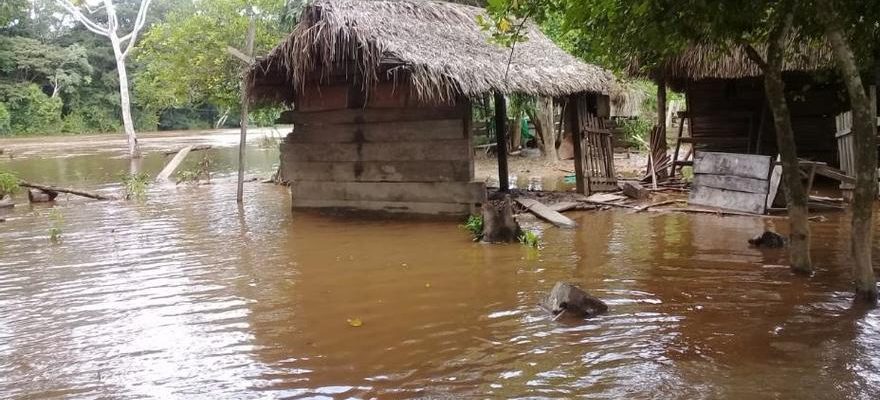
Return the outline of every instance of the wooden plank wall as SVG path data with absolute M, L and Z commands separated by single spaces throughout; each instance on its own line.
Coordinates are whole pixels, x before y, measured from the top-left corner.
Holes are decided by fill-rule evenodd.
M 775 155 L 777 151 L 772 115 L 766 108 L 763 125 L 761 120 L 762 108 L 766 107 L 763 85 L 760 79 L 723 80 L 719 78 L 687 83 L 688 106 L 692 119 L 692 133 L 695 138 L 710 138 L 705 144 L 699 145 L 698 149 L 721 152 L 744 153 L 758 149 L 761 155 Z M 844 98 L 840 97 L 839 88 L 831 85 L 818 85 L 805 77 L 789 76 L 786 82 L 799 156 L 806 159 L 826 162 L 836 166 L 838 162 L 835 138 L 835 123 L 834 116 L 846 108 Z M 763 133 L 759 135 L 758 130 L 763 126 Z
M 759 214 L 764 214 L 766 210 L 768 193 L 770 188 L 771 157 L 767 156 L 708 152 L 697 152 L 694 161 L 694 176 L 693 187 L 689 196 L 689 204 L 699 205 Z
M 297 103 L 297 110 L 285 113 L 281 119 L 294 124 L 294 130 L 281 145 L 282 176 L 290 182 L 294 208 L 332 208 L 406 213 L 462 215 L 470 212 L 473 205 L 485 201 L 485 184 L 473 182 L 473 160 L 469 128 L 470 120 L 469 104 L 427 104 L 410 98 L 408 89 L 385 84 L 374 89 L 365 101 L 348 86 L 322 87 Z

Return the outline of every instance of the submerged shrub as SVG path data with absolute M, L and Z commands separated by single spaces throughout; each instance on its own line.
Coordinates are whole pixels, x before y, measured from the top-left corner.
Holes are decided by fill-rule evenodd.
M 483 220 L 482 216 L 476 215 L 470 215 L 466 221 L 465 224 L 460 226 L 462 228 L 468 231 L 474 237 L 474 241 L 480 240 L 482 238 L 483 230 Z
M 121 179 L 123 186 L 124 197 L 128 200 L 136 199 L 141 200 L 145 198 L 150 178 L 147 174 L 140 173 L 138 174 L 126 174 L 121 177 Z
M 13 194 L 17 193 L 20 189 L 19 180 L 14 174 L 0 170 L 0 198 L 7 194 Z
M 537 249 L 540 245 L 540 238 L 535 232 L 531 231 L 524 231 L 519 237 L 519 242 L 528 247 Z

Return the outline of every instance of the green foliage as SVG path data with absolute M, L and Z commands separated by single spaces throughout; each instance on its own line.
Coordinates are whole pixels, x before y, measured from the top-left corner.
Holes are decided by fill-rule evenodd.
M 216 0 L 208 2 L 202 2 L 171 12 L 166 20 L 153 26 L 140 43 L 137 61 L 144 67 L 134 78 L 136 90 L 147 106 L 159 109 L 177 106 L 206 103 L 238 109 L 240 95 L 240 75 L 244 64 L 225 50 L 229 46 L 242 49 L 251 14 L 255 22 L 255 54 L 264 54 L 277 44 L 288 30 L 281 30 L 279 21 L 282 13 L 283 2 L 278 0 Z
M 539 248 L 541 241 L 539 236 L 535 232 L 526 230 L 518 237 L 520 243 L 530 248 L 537 249 Z
M 256 126 L 261 127 L 271 127 L 276 125 L 276 122 L 280 117 L 282 109 L 277 107 L 264 107 L 256 110 L 250 114 L 250 118 Z
M 53 209 L 48 213 L 48 218 L 50 223 L 49 232 L 49 241 L 54 244 L 60 244 L 62 241 L 62 228 L 64 221 L 63 214 L 57 209 Z
M 196 184 L 203 180 L 209 182 L 211 178 L 211 169 L 214 163 L 213 159 L 207 154 L 194 167 L 189 169 L 178 171 L 177 176 L 177 184 L 186 183 L 191 183 Z
M 121 176 L 121 180 L 123 187 L 124 196 L 126 200 L 142 200 L 146 198 L 147 190 L 150 180 L 149 175 L 142 173 L 136 174 L 125 174 Z
M 14 174 L 4 171 L 0 170 L 0 198 L 7 194 L 13 194 L 17 193 L 20 189 L 19 183 L 19 179 Z
M 62 125 L 61 111 L 63 102 L 57 97 L 52 98 L 45 94 L 36 84 L 18 85 L 4 85 L 0 81 L 0 99 L 4 100 L 10 116 L 9 123 L 9 135 L 29 135 L 50 132 L 59 132 Z
M 0 101 L 0 136 L 7 135 L 11 133 L 11 117 L 9 112 L 4 103 Z
M 470 232 L 474 239 L 474 241 L 478 241 L 482 238 L 483 230 L 483 220 L 482 216 L 476 215 L 470 215 L 466 221 L 465 224 L 460 226 L 462 228 Z
M 620 124 L 623 130 L 624 135 L 628 142 L 633 144 L 642 149 L 646 149 L 646 144 L 650 135 L 651 130 L 654 125 L 654 121 L 639 117 L 633 119 L 623 120 Z
M 86 49 L 78 44 L 74 44 L 66 47 L 50 44 L 46 44 L 36 39 L 16 36 L 11 37 L 0 37 L 0 74 L 4 79 L 21 82 L 29 82 L 52 88 L 53 96 L 63 91 L 69 91 L 81 84 L 90 82 L 91 78 L 92 68 L 88 61 Z

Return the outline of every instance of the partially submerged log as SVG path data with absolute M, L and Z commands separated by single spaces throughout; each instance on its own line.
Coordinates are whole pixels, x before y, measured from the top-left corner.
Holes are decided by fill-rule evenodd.
M 10 195 L 5 195 L 2 197 L 0 197 L 0 209 L 5 208 L 14 207 L 15 204 Z
M 508 243 L 517 242 L 522 234 L 522 230 L 514 217 L 512 201 L 508 195 L 504 195 L 502 199 L 492 200 L 482 203 L 481 212 L 483 219 L 483 229 L 481 241 L 487 243 Z
M 608 307 L 604 302 L 597 298 L 590 295 L 583 290 L 571 284 L 564 282 L 557 282 L 548 295 L 542 302 L 541 306 L 552 314 L 557 318 L 561 317 L 563 313 L 569 316 L 581 318 L 587 318 L 608 312 Z
M 212 145 L 197 145 L 193 146 L 188 146 L 192 148 L 190 150 L 191 152 L 198 151 L 203 151 L 212 149 Z M 167 156 L 179 153 L 182 149 L 177 149 L 179 150 L 169 150 L 163 151 L 163 155 Z
M 114 200 L 114 198 L 97 193 L 81 190 L 43 185 L 24 181 L 20 181 L 19 186 L 27 188 L 38 189 L 46 192 L 65 193 L 98 200 L 106 201 L 109 200 Z
M 542 203 L 532 199 L 524 198 L 517 198 L 516 201 L 538 217 L 547 221 L 559 227 L 566 228 L 574 228 L 576 225 L 575 221 L 546 206 Z
M 28 198 L 30 203 L 35 203 L 50 202 L 55 200 L 59 193 L 56 191 L 50 191 L 38 189 L 28 189 Z
M 156 182 L 165 182 L 169 181 L 169 178 L 192 150 L 194 146 L 187 146 L 178 151 L 176 155 L 172 159 L 163 169 L 156 177 Z

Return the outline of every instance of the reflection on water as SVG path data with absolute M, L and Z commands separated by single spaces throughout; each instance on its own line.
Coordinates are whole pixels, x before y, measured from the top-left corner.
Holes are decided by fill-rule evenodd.
M 750 250 L 744 241 L 772 223 L 753 219 L 690 215 L 631 214 L 618 211 L 572 214 L 582 228 L 562 231 L 527 219 L 525 226 L 541 231 L 546 246 L 538 255 L 518 246 L 486 246 L 470 242 L 466 234 L 450 222 L 367 221 L 291 213 L 285 188 L 249 182 L 243 209 L 235 205 L 234 147 L 212 151 L 221 174 L 213 185 L 152 188 L 145 203 L 63 200 L 55 206 L 64 215 L 62 245 L 48 244 L 48 207 L 18 206 L 0 225 L 0 392 L 12 397 L 134 398 L 455 397 L 721 398 L 875 398 L 880 391 L 880 312 L 850 310 L 847 222 L 836 217 L 814 226 L 818 272 L 811 280 L 790 275 L 782 252 Z M 128 163 L 98 154 L 64 158 L 11 160 L 0 163 L 32 180 L 114 189 L 115 177 Z M 552 322 L 535 305 L 556 280 L 574 281 L 610 303 L 610 314 L 580 324 Z M 254 149 L 249 152 L 253 175 L 267 176 L 272 172 L 278 152 Z M 143 169 L 155 174 L 164 160 L 147 157 Z M 349 317 L 363 320 L 361 328 L 348 326 Z

